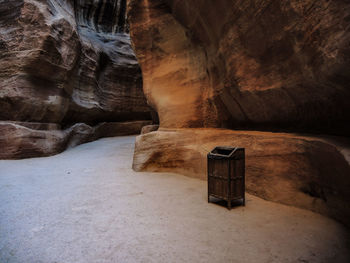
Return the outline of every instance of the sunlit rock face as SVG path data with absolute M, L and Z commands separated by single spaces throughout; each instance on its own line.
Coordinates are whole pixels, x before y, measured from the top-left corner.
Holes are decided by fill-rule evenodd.
M 130 0 L 128 6 L 131 37 L 135 52 L 142 69 L 144 89 L 147 99 L 159 114 L 160 126 L 159 131 L 145 130 L 136 140 L 133 168 L 137 171 L 158 171 L 177 172 L 206 180 L 206 154 L 216 145 L 238 146 L 246 148 L 246 169 L 247 191 L 266 199 L 315 211 L 331 216 L 347 224 L 350 220 L 350 211 L 346 205 L 350 200 L 350 157 L 349 153 L 350 117 L 350 5 L 348 1 L 285 0 L 281 1 L 212 0 Z M 329 137 L 321 139 L 316 133 L 346 136 L 337 138 Z M 290 133 L 248 132 L 247 130 L 285 131 Z M 235 129 L 240 131 L 218 129 L 197 129 L 209 127 Z M 301 132 L 310 134 L 305 137 L 294 133 Z
M 350 135 L 350 90 L 348 85 L 350 76 L 350 33 L 349 28 L 350 6 L 348 1 L 296 1 L 244 1 L 220 0 L 216 1 L 204 0 L 189 1 L 181 0 L 131 0 L 129 6 L 129 16 L 132 38 L 143 73 L 145 94 L 159 113 L 161 127 L 219 127 L 318 132 L 345 135 Z
M 10 0 L 0 2 L 0 120 L 11 121 L 49 123 L 44 127 L 52 127 L 51 123 L 67 126 L 82 122 L 94 125 L 101 122 L 115 122 L 151 119 L 150 110 L 142 91 L 142 82 L 141 71 L 131 46 L 126 17 L 126 0 L 50 0 L 46 1 L 32 0 Z M 1 139 L 6 139 L 6 130 L 1 130 Z M 7 157 L 11 157 L 10 151 Z

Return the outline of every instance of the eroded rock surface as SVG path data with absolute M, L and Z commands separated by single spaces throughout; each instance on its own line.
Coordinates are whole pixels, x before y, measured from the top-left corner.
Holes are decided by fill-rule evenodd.
M 263 132 L 236 131 L 221 129 L 160 129 L 137 137 L 134 156 L 133 169 L 137 171 L 168 172 L 174 172 L 206 180 L 207 176 L 207 153 L 215 147 L 219 145 L 240 146 L 245 147 L 246 155 L 246 187 L 248 192 L 268 200 L 312 210 L 335 218 L 348 225 L 350 221 L 350 210 L 348 204 L 350 200 L 350 142 L 336 137 L 327 137 L 303 136 L 294 134 Z
M 262 1 L 202 0 L 195 1 L 177 0 L 130 0 L 129 17 L 132 38 L 138 59 L 142 68 L 145 94 L 159 114 L 161 127 L 215 127 L 302 131 L 329 133 L 350 136 L 350 90 L 348 84 L 350 80 L 350 30 L 349 26 L 350 6 L 348 1 L 307 0 Z
M 61 124 L 68 126 L 83 122 L 93 126 L 101 122 L 115 122 L 151 119 L 150 110 L 142 91 L 142 79 L 141 72 L 131 46 L 126 19 L 126 0 L 101 0 L 97 1 L 89 0 L 51 0 L 47 1 L 31 0 L 12 0 L 0 2 L 0 120 L 25 122 Z M 0 134 L 3 138 L 9 130 L 0 129 Z M 18 129 L 17 137 L 22 133 L 22 128 Z M 8 141 L 13 135 L 9 134 Z M 23 152 L 24 158 L 28 154 Z M 51 132 L 51 128 L 46 131 Z
M 47 123 L 37 123 L 1 122 L 0 120 L 0 144 L 1 146 L 0 159 L 19 159 L 24 158 L 49 156 L 63 151 L 68 148 L 104 137 L 121 136 L 140 133 L 143 126 L 149 125 L 152 121 L 113 122 L 109 122 L 101 123 L 95 126 L 90 126 L 84 123 L 78 123 L 68 128 L 63 129 L 58 125 Z

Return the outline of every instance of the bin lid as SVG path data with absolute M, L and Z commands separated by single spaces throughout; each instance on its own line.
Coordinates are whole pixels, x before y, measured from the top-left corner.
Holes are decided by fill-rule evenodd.
M 237 149 L 241 149 L 239 147 L 235 147 L 221 146 L 217 146 L 208 154 L 212 156 L 217 156 L 229 158 L 232 157 Z

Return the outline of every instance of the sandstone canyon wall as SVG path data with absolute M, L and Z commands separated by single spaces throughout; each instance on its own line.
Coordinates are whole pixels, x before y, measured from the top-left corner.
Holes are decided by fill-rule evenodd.
M 350 89 L 348 85 L 350 78 L 350 31 L 349 26 L 350 6 L 348 1 L 301 1 L 295 0 L 291 1 L 257 0 L 247 1 L 219 0 L 215 1 L 205 0 L 188 1 L 182 0 L 132 0 L 129 5 L 132 37 L 137 55 L 143 71 L 145 93 L 149 100 L 159 113 L 162 127 L 216 127 L 303 131 L 350 135 Z
M 206 153 L 216 145 L 231 145 L 245 147 L 247 155 L 247 190 L 266 199 L 305 208 L 331 216 L 347 224 L 350 222 L 350 210 L 347 205 L 350 200 L 350 158 L 349 154 L 350 140 L 350 3 L 346 1 L 322 1 L 228 0 L 130 0 L 128 6 L 131 37 L 135 52 L 142 69 L 144 90 L 147 100 L 159 114 L 160 129 L 137 137 L 133 168 L 138 171 L 172 171 L 206 179 Z M 287 133 L 232 131 L 232 129 L 282 131 Z M 308 136 L 293 133 L 296 132 L 308 133 Z M 230 130 L 202 128 L 225 128 Z
M 2 148 L 0 158 L 18 158 L 53 154 L 63 150 L 68 146 L 106 136 L 139 132 L 143 125 L 149 123 L 151 118 L 150 111 L 142 91 L 142 80 L 141 71 L 131 47 L 128 25 L 126 19 L 126 0 L 10 0 L 0 2 L 0 144 Z M 102 127 L 108 127 L 105 133 Z

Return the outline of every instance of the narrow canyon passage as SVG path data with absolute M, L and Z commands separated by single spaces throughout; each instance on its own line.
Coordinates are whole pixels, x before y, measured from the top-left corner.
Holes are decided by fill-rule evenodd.
M 134 173 L 131 168 L 135 137 L 130 136 L 103 139 L 82 145 L 52 157 L 18 160 L 0 160 L 0 262 L 75 262 L 250 262 L 350 262 L 349 239 L 346 228 L 333 220 L 311 212 L 270 202 L 248 195 L 246 207 L 237 207 L 230 211 L 223 207 L 207 203 L 206 182 L 179 175 L 163 173 Z

